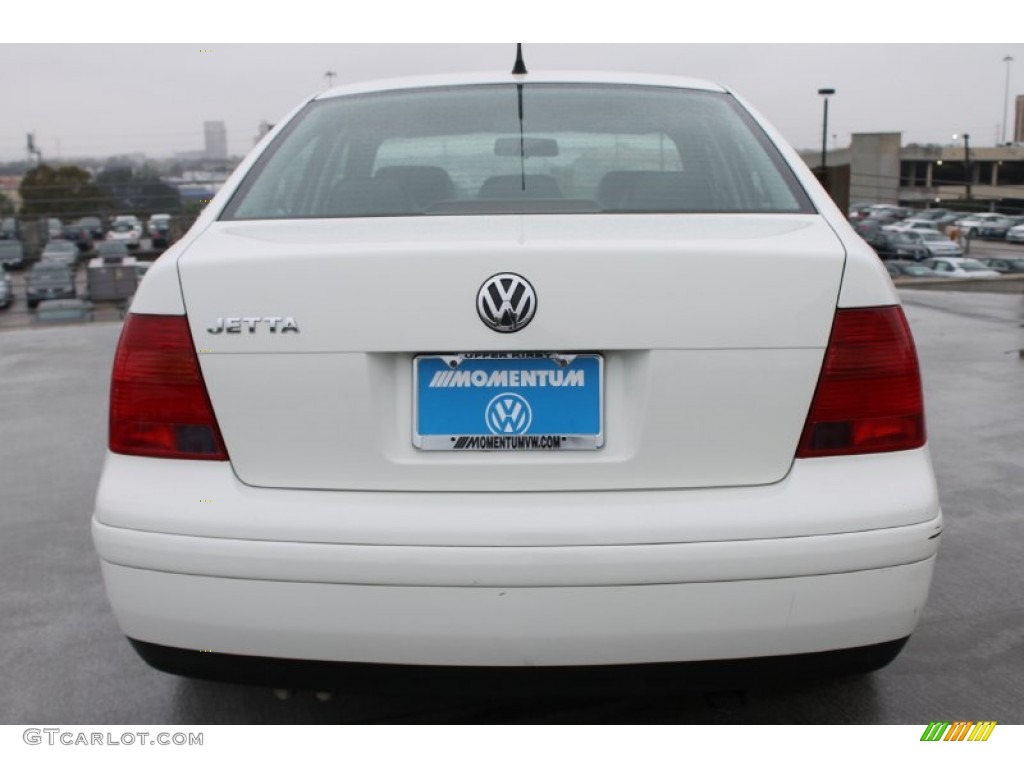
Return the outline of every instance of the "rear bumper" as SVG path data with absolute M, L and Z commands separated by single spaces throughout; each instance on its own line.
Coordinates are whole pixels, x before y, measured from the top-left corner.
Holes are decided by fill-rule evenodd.
M 102 568 L 111 605 L 125 635 L 159 645 L 237 655 L 310 660 L 403 664 L 504 666 L 629 664 L 760 657 L 810 653 L 877 644 L 909 636 L 916 625 L 928 595 L 934 561 L 934 556 L 899 566 L 800 577 L 594 586 L 444 586 L 360 584 L 206 576 L 136 568 L 103 561 Z
M 889 643 L 911 635 L 927 597 L 943 522 L 926 449 L 895 454 L 798 462 L 783 483 L 759 488 L 569 493 L 389 493 L 304 491 L 250 488 L 237 482 L 226 463 L 166 461 L 108 455 L 91 528 L 113 610 L 125 635 L 147 645 L 240 657 L 379 664 L 499 667 L 617 665 L 760 658 L 835 651 Z

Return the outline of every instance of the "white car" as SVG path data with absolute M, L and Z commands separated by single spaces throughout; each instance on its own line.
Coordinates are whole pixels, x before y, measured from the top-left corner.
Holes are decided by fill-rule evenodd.
M 1001 273 L 988 267 L 979 261 L 971 258 L 952 258 L 934 258 L 924 261 L 921 265 L 933 271 L 935 277 L 962 278 L 999 277 Z
M 1012 227 L 1007 231 L 1006 240 L 1010 242 L 1024 242 L 1024 224 Z
M 134 250 L 139 247 L 143 233 L 142 223 L 134 216 L 117 216 L 113 221 L 105 239 L 114 242 L 122 242 L 129 248 Z
M 130 307 L 113 365 L 109 444 L 91 526 L 110 602 L 122 630 L 147 662 L 169 672 L 285 687 L 342 688 L 354 668 L 369 676 L 413 664 L 425 675 L 437 667 L 487 667 L 516 676 L 526 667 L 596 667 L 733 660 L 865 672 L 894 658 L 924 610 L 943 523 L 926 437 L 920 376 L 911 334 L 888 273 L 791 148 L 743 100 L 716 84 L 672 77 L 572 73 L 434 77 L 335 88 L 300 106 L 243 162 L 189 231 L 153 265 Z
M 1011 218 L 1000 214 L 992 213 L 977 213 L 955 221 L 955 225 L 965 237 L 974 237 L 1002 238 L 1011 225 Z
M 937 257 L 959 257 L 963 256 L 963 250 L 959 243 L 940 233 L 924 229 L 922 230 L 907 230 L 903 232 L 913 241 L 925 246 L 931 255 Z
M 912 219 L 906 219 L 894 224 L 884 226 L 883 229 L 887 231 L 902 232 L 902 231 L 915 230 L 938 232 L 938 228 L 935 222 L 931 220 L 910 218 Z

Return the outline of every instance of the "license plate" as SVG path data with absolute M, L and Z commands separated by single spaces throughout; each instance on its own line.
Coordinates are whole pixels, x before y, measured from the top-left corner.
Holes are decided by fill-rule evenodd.
M 510 451 L 537 450 L 593 450 L 603 446 L 603 357 L 596 354 L 512 353 L 417 356 L 414 361 L 413 445 L 424 450 Z

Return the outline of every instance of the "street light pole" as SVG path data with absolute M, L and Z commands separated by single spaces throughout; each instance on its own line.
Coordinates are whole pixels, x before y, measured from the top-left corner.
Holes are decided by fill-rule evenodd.
M 1002 143 L 1006 145 L 1007 141 L 1008 104 L 1009 100 L 1010 68 L 1011 64 L 1014 60 L 1012 56 L 1007 55 L 1002 59 L 1006 66 L 1006 73 L 1004 99 L 1004 110 L 1002 130 Z
M 972 169 L 970 160 L 969 139 L 969 134 L 965 132 L 962 136 L 964 143 L 964 169 L 966 193 L 966 200 L 971 201 L 971 173 Z M 960 137 L 956 134 L 952 135 L 953 140 L 956 140 Z
M 824 97 L 823 127 L 822 132 L 821 171 L 824 175 L 827 162 L 827 136 L 828 114 L 828 97 L 835 94 L 835 89 L 831 88 L 822 88 L 818 90 L 818 94 Z

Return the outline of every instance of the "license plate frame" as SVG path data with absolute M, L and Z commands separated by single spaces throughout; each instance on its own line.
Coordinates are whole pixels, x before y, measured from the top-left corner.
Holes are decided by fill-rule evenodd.
M 413 359 L 413 403 L 412 444 L 422 451 L 542 452 L 556 450 L 594 451 L 604 447 L 604 356 L 599 353 L 540 353 L 473 353 L 416 355 Z

